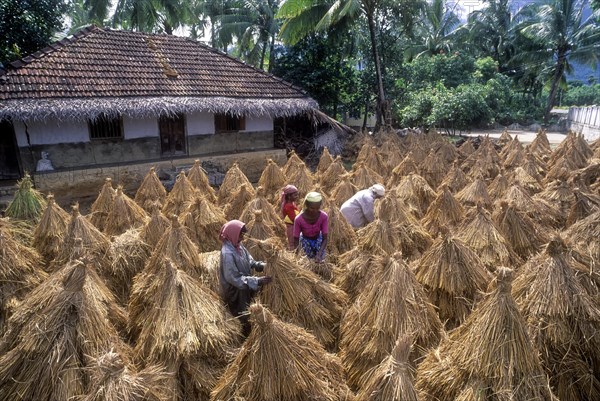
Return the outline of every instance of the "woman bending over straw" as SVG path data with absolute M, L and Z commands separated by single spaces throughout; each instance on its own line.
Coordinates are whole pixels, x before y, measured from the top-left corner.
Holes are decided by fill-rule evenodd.
M 228 307 L 233 316 L 239 318 L 243 329 L 243 333 L 246 337 L 250 331 L 250 325 L 246 311 L 250 304 L 254 295 L 262 285 L 271 283 L 271 276 L 256 277 L 252 275 L 252 269 L 261 273 L 266 263 L 254 260 L 247 250 L 241 243 L 247 230 L 245 224 L 238 220 L 230 220 L 221 229 L 220 238 L 223 243 L 221 251 L 219 274 L 221 289 L 221 297 Z
M 298 245 L 301 245 L 304 252 L 309 259 L 315 259 L 319 262 L 324 261 L 328 234 L 328 214 L 320 210 L 322 202 L 322 195 L 317 192 L 309 192 L 304 199 L 303 211 L 297 216 L 294 222 L 294 248 L 299 250 Z

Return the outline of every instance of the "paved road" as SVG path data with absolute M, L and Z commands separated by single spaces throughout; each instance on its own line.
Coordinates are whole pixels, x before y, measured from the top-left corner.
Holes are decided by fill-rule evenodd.
M 536 132 L 522 131 L 515 131 L 509 130 L 508 132 L 511 137 L 517 135 L 520 141 L 525 144 L 530 143 L 534 140 L 537 134 Z M 481 131 L 473 132 L 469 134 L 465 134 L 465 136 L 469 136 L 476 137 L 482 135 L 488 135 L 492 138 L 498 138 L 502 135 L 503 131 L 499 130 L 495 130 L 493 131 Z M 552 144 L 560 144 L 564 139 L 567 135 L 560 133 L 547 133 L 546 135 L 551 145 Z

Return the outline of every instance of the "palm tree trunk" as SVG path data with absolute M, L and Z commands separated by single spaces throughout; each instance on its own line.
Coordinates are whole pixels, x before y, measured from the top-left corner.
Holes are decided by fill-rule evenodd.
M 559 50 L 557 60 L 556 69 L 552 79 L 550 92 L 549 93 L 547 104 L 544 116 L 544 123 L 548 122 L 551 110 L 552 110 L 558 89 L 560 80 L 561 79 L 565 69 L 566 59 L 566 51 L 563 50 Z
M 269 61 L 268 72 L 271 72 L 274 62 L 274 49 L 275 35 L 271 35 L 271 38 L 269 48 Z
M 265 58 L 266 51 L 268 43 L 268 37 L 265 37 L 262 41 L 261 57 L 260 64 L 260 70 L 263 70 Z
M 376 124 L 375 131 L 377 131 L 387 123 L 389 119 L 389 115 L 387 103 L 385 97 L 385 93 L 383 83 L 381 62 L 377 45 L 374 16 L 372 10 L 367 10 L 366 14 L 367 16 L 369 30 L 371 43 L 372 53 L 375 65 L 377 84 L 377 96 L 376 119 Z

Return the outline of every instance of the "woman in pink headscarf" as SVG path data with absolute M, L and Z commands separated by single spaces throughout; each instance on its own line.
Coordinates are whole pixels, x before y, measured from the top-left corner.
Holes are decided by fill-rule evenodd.
M 281 195 L 281 211 L 284 222 L 286 226 L 286 231 L 288 242 L 288 250 L 294 250 L 294 238 L 293 234 L 294 226 L 294 220 L 299 213 L 299 209 L 296 203 L 299 195 L 298 190 L 294 185 L 286 185 L 283 189 Z
M 220 234 L 220 238 L 223 243 L 221 253 L 219 272 L 222 299 L 227 305 L 231 313 L 241 321 L 244 335 L 248 336 L 250 329 L 248 315 L 244 313 L 250 304 L 254 295 L 262 285 L 271 283 L 271 276 L 256 277 L 252 275 L 252 269 L 261 273 L 266 263 L 254 260 L 247 250 L 241 243 L 247 230 L 244 223 L 238 220 L 231 220 L 222 227 Z

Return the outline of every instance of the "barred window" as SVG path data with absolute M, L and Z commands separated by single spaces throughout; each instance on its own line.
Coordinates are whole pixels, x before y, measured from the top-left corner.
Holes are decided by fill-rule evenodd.
M 89 132 L 90 134 L 90 139 L 94 140 L 109 139 L 122 139 L 123 135 L 122 118 L 110 118 L 105 115 L 101 115 L 94 120 L 88 121 Z
M 233 132 L 238 131 L 245 130 L 245 116 L 236 116 L 229 114 L 215 114 L 215 133 L 228 132 Z

